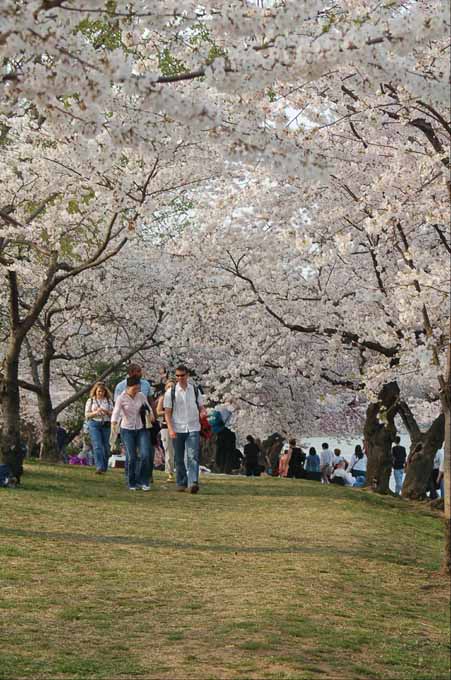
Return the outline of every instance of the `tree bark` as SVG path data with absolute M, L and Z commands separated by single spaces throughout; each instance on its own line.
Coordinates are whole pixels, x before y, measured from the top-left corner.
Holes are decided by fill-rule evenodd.
M 432 474 L 434 457 L 439 448 L 443 445 L 444 438 L 445 420 L 443 412 L 434 421 L 429 429 L 425 432 L 421 432 L 419 429 L 414 433 L 409 432 L 411 439 L 410 453 L 402 490 L 402 496 L 412 500 L 424 500 L 429 486 Z
M 42 452 L 41 456 L 42 460 L 50 462 L 58 462 L 60 458 L 57 443 L 57 424 L 56 413 L 53 407 L 50 395 L 45 393 L 38 394 L 38 406 L 43 430 L 42 437 Z
M 10 467 L 12 473 L 19 482 L 23 471 L 22 460 L 22 453 L 20 443 L 20 398 L 18 382 L 20 343 L 13 334 L 9 342 L 9 347 L 4 362 L 5 373 L 0 382 L 0 399 L 2 422 L 0 438 L 1 458 L 2 462 Z
M 394 421 L 397 410 L 397 404 L 399 396 L 399 388 L 396 382 L 385 384 L 379 394 L 379 401 L 368 406 L 364 428 L 364 435 L 368 460 L 367 469 L 367 484 L 378 493 L 385 494 L 389 493 L 389 482 L 391 474 L 392 463 L 391 447 L 397 432 Z

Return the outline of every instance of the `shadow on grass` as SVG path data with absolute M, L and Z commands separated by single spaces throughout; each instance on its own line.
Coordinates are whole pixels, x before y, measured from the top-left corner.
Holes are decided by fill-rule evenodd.
M 0 535 L 18 538 L 27 538 L 71 543 L 106 544 L 129 546 L 135 546 L 197 552 L 210 552 L 224 554 L 244 555 L 251 554 L 298 554 L 319 556 L 348 557 L 356 557 L 380 562 L 405 565 L 413 565 L 418 563 L 415 556 L 400 556 L 399 552 L 379 552 L 377 544 L 373 548 L 365 546 L 341 548 L 334 546 L 332 551 L 330 546 L 309 546 L 296 543 L 281 547 L 271 546 L 238 546 L 209 543 L 200 544 L 145 537 L 114 535 L 108 536 L 65 532 L 4 528 L 0 527 Z

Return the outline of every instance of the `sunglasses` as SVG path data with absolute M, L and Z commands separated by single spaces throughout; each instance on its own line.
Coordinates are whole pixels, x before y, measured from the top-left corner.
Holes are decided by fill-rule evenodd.
M 175 374 L 175 377 L 178 378 L 184 377 L 188 374 L 185 373 L 183 374 Z

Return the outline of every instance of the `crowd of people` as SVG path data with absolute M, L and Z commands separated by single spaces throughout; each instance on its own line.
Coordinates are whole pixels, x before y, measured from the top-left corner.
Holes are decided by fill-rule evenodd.
M 99 382 L 94 385 L 85 406 L 85 416 L 97 475 L 101 475 L 107 472 L 111 451 L 122 446 L 126 456 L 125 474 L 129 491 L 150 491 L 152 482 L 156 451 L 162 451 L 168 481 L 175 481 L 177 491 L 188 491 L 195 495 L 199 490 L 199 470 L 200 436 L 203 421 L 207 416 L 204 406 L 204 397 L 198 387 L 188 380 L 189 372 L 186 366 L 180 364 L 175 371 L 175 380 L 167 380 L 157 392 L 143 376 L 141 365 L 130 364 L 127 377 L 116 385 L 113 396 L 104 383 Z M 90 460 L 79 453 L 74 464 L 87 464 Z
M 261 442 L 249 434 L 244 449 L 244 468 L 247 476 L 258 476 L 264 473 L 268 475 L 286 478 L 303 478 L 320 481 L 324 484 L 335 483 L 348 486 L 363 486 L 366 479 L 367 458 L 360 445 L 356 446 L 349 462 L 344 457 L 340 449 L 336 448 L 332 451 L 327 442 L 323 443 L 319 455 L 314 447 L 309 448 L 308 455 L 298 446 L 295 438 L 289 439 L 287 448 L 282 449 L 275 459 L 263 454 Z
M 85 432 L 78 451 L 67 454 L 67 434 L 61 424 L 57 422 L 57 443 L 61 458 L 66 463 L 77 465 L 93 465 L 97 475 L 105 474 L 111 461 L 111 454 L 123 453 L 112 457 L 122 459 L 128 488 L 132 491 L 151 489 L 154 468 L 166 470 L 168 482 L 175 481 L 177 491 L 199 492 L 199 478 L 201 443 L 215 434 L 215 454 L 210 463 L 213 471 L 228 474 L 243 474 L 249 477 L 265 475 L 274 477 L 317 480 L 326 485 L 333 483 L 351 487 L 360 487 L 366 484 L 367 458 L 363 445 L 356 445 L 353 454 L 345 456 L 339 448 L 330 449 L 328 442 L 322 443 L 319 454 L 312 445 L 307 452 L 291 437 L 284 447 L 281 435 L 273 435 L 275 446 L 268 450 L 257 437 L 248 434 L 242 453 L 236 446 L 236 434 L 224 424 L 218 413 L 209 421 L 204 405 L 204 394 L 189 378 L 187 366 L 179 365 L 172 380 L 165 372 L 156 388 L 143 377 L 142 367 L 132 363 L 128 368 L 127 376 L 117 384 L 113 395 L 105 383 L 99 381 L 93 385 L 85 405 Z M 409 456 L 397 436 L 391 451 L 395 494 L 401 494 Z M 444 457 L 441 449 L 436 454 L 428 490 L 431 500 L 443 495 Z

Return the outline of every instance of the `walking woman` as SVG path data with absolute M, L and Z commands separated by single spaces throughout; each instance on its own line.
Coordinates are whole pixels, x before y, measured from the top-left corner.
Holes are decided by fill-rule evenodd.
M 104 383 L 98 382 L 91 388 L 90 396 L 86 403 L 85 410 L 85 416 L 87 420 L 89 433 L 94 454 L 96 470 L 96 474 L 102 474 L 106 472 L 108 467 L 108 461 L 110 454 L 110 447 L 109 442 L 111 430 L 111 416 L 113 408 L 112 395 Z
M 127 465 L 127 478 L 129 490 L 134 491 L 139 488 L 145 491 L 149 491 L 153 464 L 153 451 L 150 433 L 151 424 L 154 419 L 148 400 L 140 390 L 140 378 L 135 376 L 128 376 L 126 384 L 126 391 L 120 394 L 115 403 L 111 420 L 115 432 L 120 421 L 121 427 L 120 431 L 121 439 L 126 449 Z
M 174 387 L 175 383 L 174 381 L 166 381 L 163 394 L 159 398 L 156 405 L 156 414 L 160 421 L 160 433 L 165 455 L 165 471 L 167 475 L 167 481 L 174 481 L 174 450 L 173 441 L 169 435 L 168 427 L 165 419 L 164 400 L 164 396 L 166 392 Z

